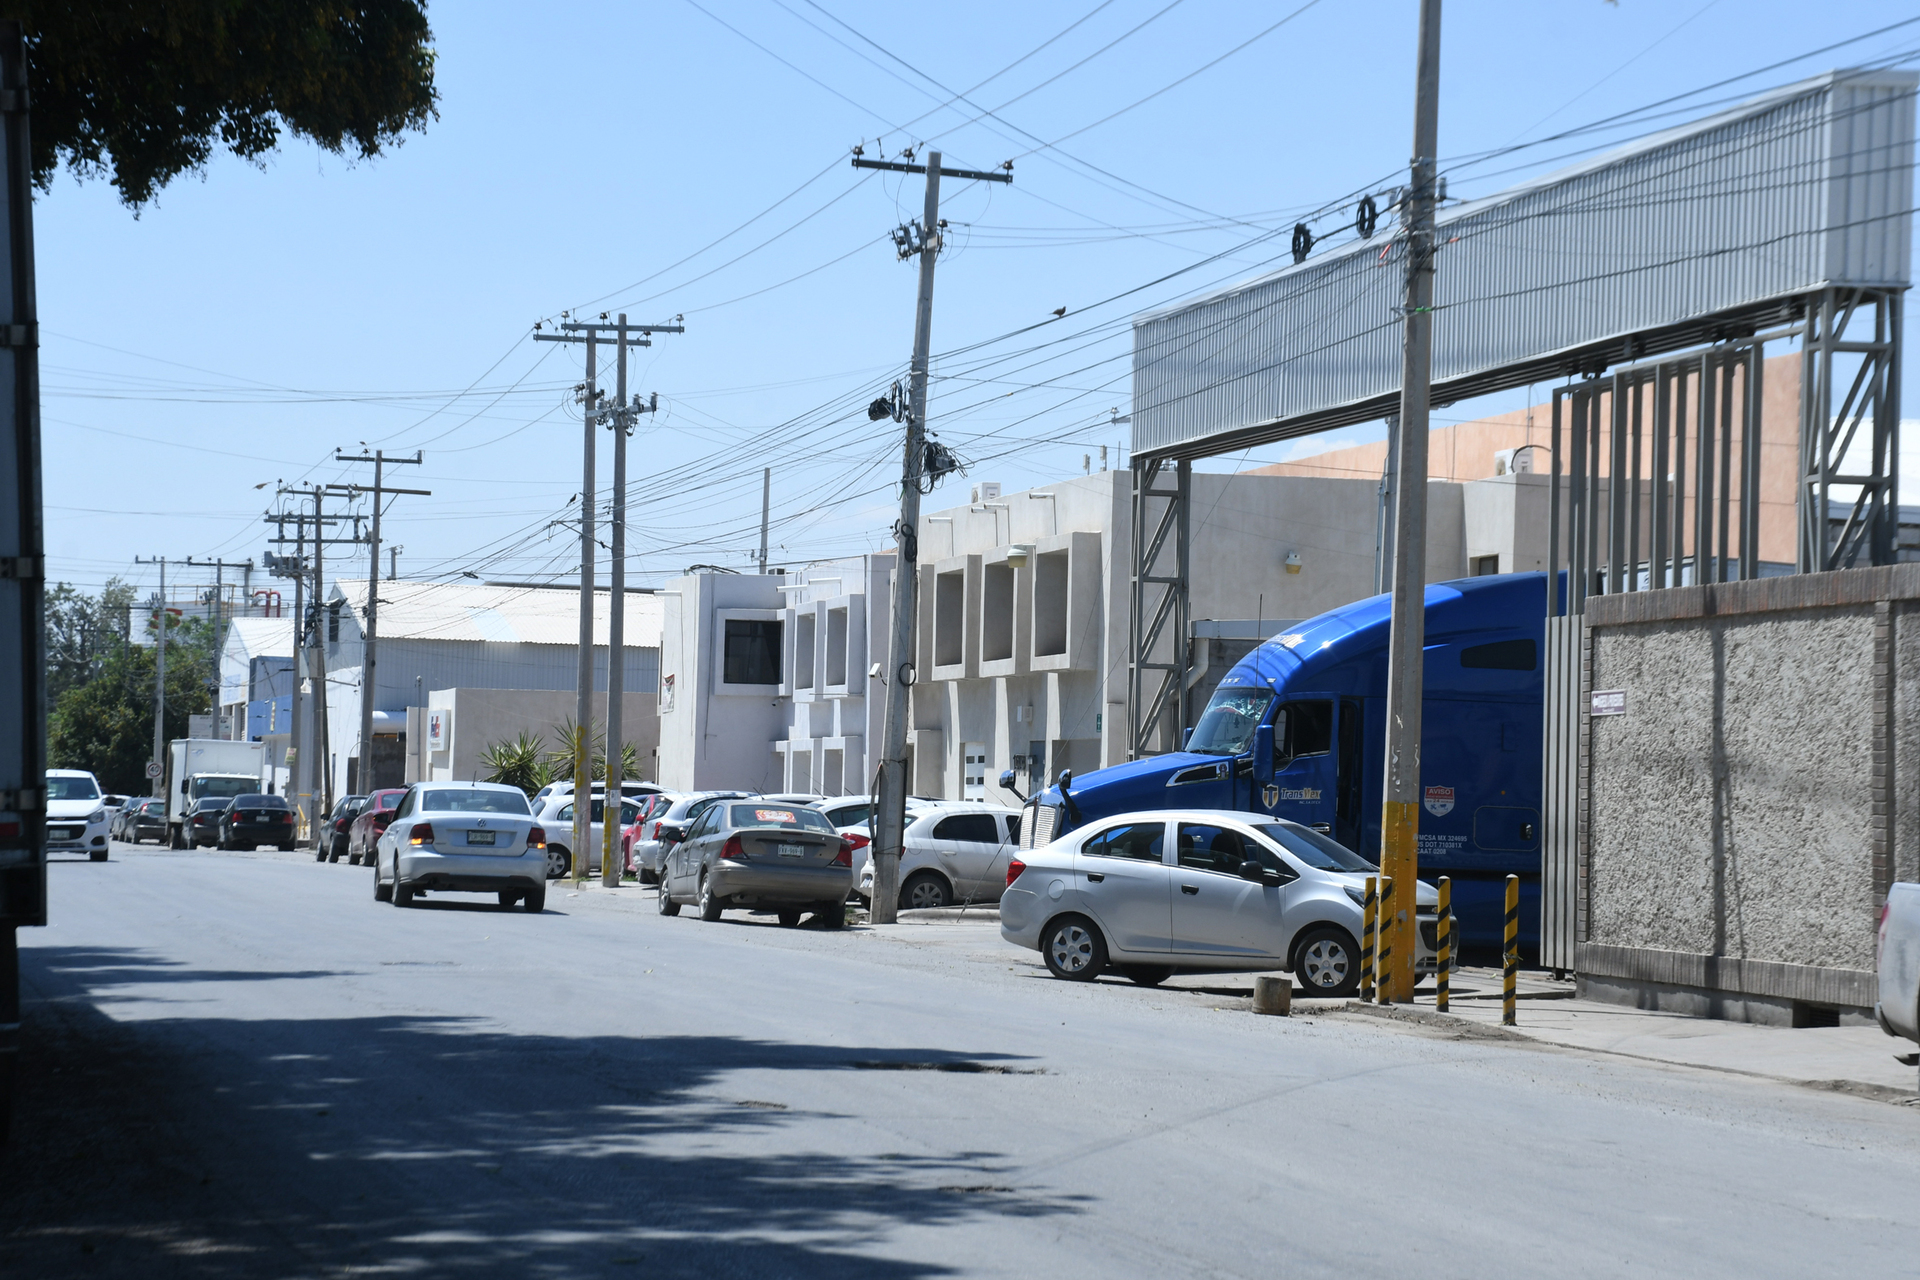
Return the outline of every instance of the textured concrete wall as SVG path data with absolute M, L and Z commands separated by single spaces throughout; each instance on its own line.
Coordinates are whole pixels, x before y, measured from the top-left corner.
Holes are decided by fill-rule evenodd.
M 1893 604 L 1893 751 L 1895 764 L 1893 829 L 1894 833 L 1893 880 L 1911 882 L 1920 881 L 1920 612 L 1911 601 L 1900 601 Z
M 1873 967 L 1871 835 L 1873 607 L 1865 603 L 1595 626 L 1592 689 L 1625 689 L 1627 714 L 1591 720 L 1590 942 L 1858 970 Z M 1920 646 L 1907 646 L 1906 662 L 1920 667 Z M 1910 699 L 1920 681 L 1902 680 Z

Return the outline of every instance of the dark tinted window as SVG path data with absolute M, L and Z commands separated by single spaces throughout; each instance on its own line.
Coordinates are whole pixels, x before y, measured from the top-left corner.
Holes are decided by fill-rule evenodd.
M 237 797 L 233 803 L 236 808 L 257 809 L 283 809 L 288 807 L 287 802 L 281 797 L 274 795 L 252 794 Z
M 1009 815 L 1006 819 L 1008 834 L 1007 838 L 1010 843 L 1018 844 L 1021 830 L 1021 815 Z
M 941 819 L 934 827 L 932 838 L 939 840 L 966 841 L 998 844 L 1000 840 L 998 828 L 991 814 L 956 814 Z
M 1236 830 L 1208 824 L 1180 823 L 1177 850 L 1178 865 L 1184 868 L 1214 871 L 1237 876 L 1247 856 L 1248 839 Z
M 724 658 L 724 681 L 735 684 L 778 684 L 782 622 L 775 620 L 728 619 L 725 623 Z
M 1284 734 L 1279 732 L 1280 726 L 1276 724 L 1276 753 L 1285 758 L 1327 754 L 1332 749 L 1332 703 L 1328 701 L 1294 702 L 1283 708 L 1287 717 Z
M 1537 665 L 1537 643 L 1530 638 L 1495 642 L 1464 648 L 1459 652 L 1462 667 L 1467 668 L 1533 671 Z
M 1156 863 L 1163 862 L 1164 822 L 1126 824 L 1099 834 L 1087 841 L 1080 850 L 1083 855 L 1121 858 Z

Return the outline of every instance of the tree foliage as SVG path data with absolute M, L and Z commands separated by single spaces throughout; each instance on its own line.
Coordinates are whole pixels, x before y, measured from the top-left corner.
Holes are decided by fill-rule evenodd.
M 513 741 L 491 743 L 480 755 L 480 762 L 487 771 L 485 781 L 519 787 L 531 797 L 552 780 L 546 757 L 547 753 L 543 738 L 522 731 Z
M 81 177 L 109 177 L 125 204 L 138 209 L 183 172 L 202 170 L 218 146 L 258 165 L 276 148 L 283 128 L 349 160 L 373 158 L 437 115 L 431 33 L 421 0 L 15 0 L 4 11 L 23 20 L 29 54 L 34 181 L 45 190 L 62 163 Z
M 99 643 L 88 657 L 68 668 L 78 676 L 57 693 L 51 688 L 55 667 L 49 662 L 49 766 L 91 770 L 107 791 L 137 794 L 150 789 L 143 772 L 152 752 L 153 708 L 156 659 L 154 644 L 128 644 L 123 630 L 113 641 Z M 168 624 L 165 736 L 170 739 L 187 736 L 189 716 L 210 711 L 218 669 L 215 630 L 205 619 L 191 618 Z M 68 619 L 85 618 L 120 609 L 123 583 L 111 582 L 99 597 L 88 597 L 63 584 L 49 592 L 48 627 L 50 656 L 59 640 L 53 601 L 57 595 L 63 603 L 58 615 Z M 152 619 L 140 619 L 151 637 Z
M 65 583 L 58 584 L 45 594 L 47 695 L 49 707 L 68 689 L 87 682 L 99 673 L 108 656 L 123 646 L 130 630 L 135 588 L 117 577 L 110 579 L 99 596 L 90 596 Z

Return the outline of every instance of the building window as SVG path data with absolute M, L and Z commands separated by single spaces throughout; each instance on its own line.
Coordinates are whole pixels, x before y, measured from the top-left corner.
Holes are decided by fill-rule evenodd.
M 1470 564 L 1471 576 L 1493 576 L 1499 574 L 1500 570 L 1499 564 L 1500 558 L 1498 554 L 1472 557 Z
M 793 685 L 797 690 L 810 690 L 814 687 L 816 618 L 812 610 L 801 612 L 796 616 Z M 729 622 L 729 670 L 732 662 L 731 628 L 736 625 L 746 625 Z
M 328 604 L 328 621 L 327 626 L 329 643 L 338 644 L 340 637 L 341 602 L 335 601 Z
M 966 742 L 964 746 L 963 799 L 971 801 L 984 801 L 986 797 L 987 752 L 984 744 Z
M 782 639 L 782 623 L 777 620 L 755 620 L 727 619 L 725 623 L 724 654 L 724 682 L 731 684 L 774 685 L 780 684 L 779 661 Z

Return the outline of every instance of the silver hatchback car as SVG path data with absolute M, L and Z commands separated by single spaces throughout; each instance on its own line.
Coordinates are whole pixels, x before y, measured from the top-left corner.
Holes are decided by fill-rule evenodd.
M 1365 879 L 1376 867 L 1326 836 L 1300 824 L 1238 811 L 1176 810 L 1120 815 L 1090 824 L 1012 862 L 1000 907 L 1002 938 L 1040 954 L 1056 977 L 1090 981 L 1110 964 L 1135 982 L 1153 986 L 1175 973 L 1291 971 L 1313 996 L 1348 997 L 1358 988 Z M 1432 973 L 1436 966 L 1437 890 L 1419 882 L 1415 894 L 1417 974 Z
M 494 892 L 503 908 L 520 903 L 530 913 L 543 912 L 547 877 L 546 833 L 532 815 L 525 793 L 512 786 L 473 782 L 415 783 L 402 799 L 375 849 L 375 899 L 403 907 L 411 905 L 416 895 L 429 891 Z
M 851 847 L 818 811 L 801 805 L 779 804 L 758 797 L 714 802 L 693 822 L 684 839 L 670 845 L 659 895 L 659 909 L 663 915 L 676 915 L 683 903 L 697 903 L 702 920 L 718 920 L 726 908 L 772 908 L 784 926 L 797 925 L 803 913 L 811 910 L 824 928 L 839 928 L 844 922 L 845 901 L 851 886 Z

